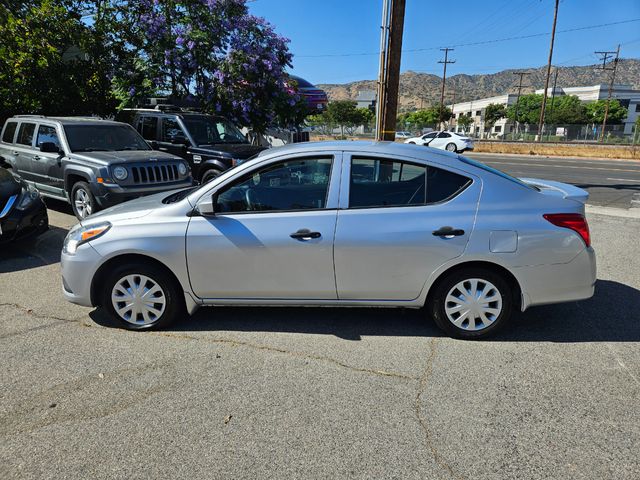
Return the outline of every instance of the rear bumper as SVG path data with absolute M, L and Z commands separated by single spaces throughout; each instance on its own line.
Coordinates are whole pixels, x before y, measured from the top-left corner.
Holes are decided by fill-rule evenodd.
M 193 186 L 193 179 L 189 177 L 184 180 L 176 182 L 162 184 L 155 186 L 125 187 L 115 184 L 96 184 L 95 187 L 94 195 L 98 204 L 102 209 L 110 207 L 120 203 L 147 195 L 155 194 L 164 191 L 168 191 Z
M 590 247 L 585 249 L 570 262 L 561 264 L 519 267 L 512 269 L 519 281 L 522 289 L 523 300 L 522 311 L 531 306 L 567 302 L 587 299 L 593 297 L 596 279 L 596 261 L 594 249 Z
M 18 210 L 15 206 L 8 215 L 0 220 L 0 244 L 6 243 L 38 235 L 45 232 L 48 228 L 48 218 L 46 206 L 41 199 L 37 199 L 25 210 Z

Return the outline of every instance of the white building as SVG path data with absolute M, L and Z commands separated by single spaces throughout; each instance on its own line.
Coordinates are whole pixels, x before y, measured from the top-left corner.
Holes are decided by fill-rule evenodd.
M 479 137 L 500 138 L 514 130 L 513 122 L 505 118 L 498 120 L 490 130 L 486 128 L 484 119 L 485 109 L 490 104 L 501 104 L 507 107 L 516 103 L 517 97 L 516 93 L 503 95 L 448 105 L 454 115 L 450 121 L 451 129 L 458 132 L 464 131 L 457 121 L 461 115 L 470 115 L 474 122 L 467 129 L 466 133 Z M 640 90 L 633 89 L 631 85 L 613 85 L 612 98 L 616 99 L 627 109 L 628 113 L 623 126 L 624 135 L 632 135 L 635 121 L 640 115 Z M 575 95 L 583 102 L 587 103 L 608 98 L 608 85 L 600 84 L 600 85 L 577 87 L 556 87 L 554 96 L 569 95 Z M 553 88 L 548 88 L 548 95 L 550 100 Z M 539 89 L 534 92 L 541 95 L 545 89 Z M 546 107 L 549 108 L 549 99 Z M 536 124 L 533 128 L 538 129 Z
M 623 107 L 627 108 L 627 118 L 623 121 L 624 125 L 624 135 L 631 135 L 633 132 L 633 126 L 640 113 L 640 90 L 633 89 L 631 85 L 625 85 L 619 84 L 613 86 L 612 93 L 612 98 L 618 100 Z M 571 95 L 576 96 L 583 102 L 588 103 L 600 100 L 606 100 L 608 96 L 609 85 L 600 84 L 599 85 L 579 87 L 556 87 L 556 96 L 563 95 Z M 535 90 L 535 94 L 544 94 L 544 89 Z M 552 89 L 548 88 L 548 95 L 551 95 Z

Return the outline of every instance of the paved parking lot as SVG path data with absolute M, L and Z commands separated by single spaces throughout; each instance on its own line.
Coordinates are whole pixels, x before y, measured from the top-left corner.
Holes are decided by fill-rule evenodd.
M 134 333 L 118 329 L 98 311 L 64 303 L 59 290 L 59 252 L 66 230 L 76 222 L 64 205 L 50 202 L 51 230 L 35 242 L 0 251 L 0 478 L 287 478 L 393 478 L 397 479 L 584 478 L 640 479 L 640 219 L 597 215 L 589 217 L 600 275 L 595 297 L 585 302 L 535 308 L 519 316 L 509 328 L 492 341 L 468 342 L 445 338 L 420 311 L 368 309 L 205 308 L 170 331 Z

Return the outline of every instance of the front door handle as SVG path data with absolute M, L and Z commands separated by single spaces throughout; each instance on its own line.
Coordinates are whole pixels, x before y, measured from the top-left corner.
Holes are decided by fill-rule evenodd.
M 451 237 L 464 235 L 464 230 L 460 229 L 455 229 L 452 227 L 448 226 L 444 226 L 439 229 L 432 232 L 433 236 L 446 237 Z
M 308 241 L 307 240 L 319 238 L 321 237 L 321 233 L 319 232 L 313 232 L 308 229 L 301 229 L 296 232 L 290 234 L 290 237 L 295 239 Z
M 18 154 L 19 156 L 19 152 L 17 151 L 13 151 L 12 154 L 17 156 Z

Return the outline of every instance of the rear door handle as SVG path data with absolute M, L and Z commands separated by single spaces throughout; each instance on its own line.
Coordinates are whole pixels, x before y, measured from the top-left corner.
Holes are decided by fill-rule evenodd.
M 13 151 L 12 154 L 17 156 L 18 154 L 19 156 L 19 152 L 17 151 Z
M 301 229 L 296 232 L 290 234 L 290 237 L 295 239 L 302 240 L 307 240 L 319 238 L 321 237 L 321 233 L 319 232 L 313 232 L 308 229 Z
M 460 229 L 455 229 L 452 227 L 448 226 L 444 226 L 439 229 L 432 232 L 434 236 L 447 237 L 460 236 L 465 234 L 464 230 Z

